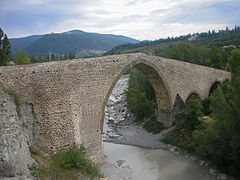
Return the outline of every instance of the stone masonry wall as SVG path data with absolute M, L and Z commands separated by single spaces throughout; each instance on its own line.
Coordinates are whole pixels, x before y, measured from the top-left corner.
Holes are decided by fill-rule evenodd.
M 34 143 L 43 150 L 49 152 L 53 152 L 58 148 L 66 147 L 83 144 L 86 148 L 91 158 L 96 162 L 100 162 L 103 160 L 102 141 L 102 130 L 105 106 L 113 88 L 120 77 L 123 74 L 129 69 L 136 66 L 145 73 L 146 73 L 155 90 L 158 101 L 158 108 L 160 120 L 167 125 L 171 124 L 171 113 L 177 93 L 184 102 L 191 93 L 197 92 L 202 99 L 208 96 L 211 85 L 216 81 L 222 82 L 225 79 L 230 77 L 229 72 L 223 71 L 179 61 L 146 55 L 138 53 L 136 54 L 117 55 L 86 59 L 79 59 L 68 61 L 58 61 L 45 63 L 4 67 L 0 67 L 0 81 L 4 86 L 5 89 L 11 89 L 19 93 L 24 101 L 33 105 L 35 120 L 34 132 L 35 138 Z

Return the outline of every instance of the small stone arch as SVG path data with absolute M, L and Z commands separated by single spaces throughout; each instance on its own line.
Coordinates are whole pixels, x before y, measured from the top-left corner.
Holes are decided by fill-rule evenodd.
M 152 63 L 145 60 L 137 60 L 130 63 L 124 68 L 122 70 L 117 76 L 111 84 L 106 95 L 102 104 L 101 110 L 102 118 L 101 116 L 100 128 L 102 133 L 103 131 L 103 127 L 105 112 L 105 107 L 111 94 L 113 89 L 115 86 L 117 82 L 123 74 L 132 68 L 135 67 L 137 68 L 146 75 L 152 86 L 155 92 L 156 97 L 158 106 L 158 112 L 157 114 L 158 118 L 156 118 L 166 126 L 169 126 L 171 123 L 171 111 L 172 107 L 171 102 L 171 96 L 169 88 L 159 69 L 154 65 Z
M 181 111 L 185 108 L 185 104 L 183 100 L 179 94 L 177 94 L 175 100 L 173 107 L 172 114 L 173 112 L 173 122 L 175 122 L 175 115 L 177 112 Z
M 214 81 L 214 82 L 209 89 L 209 91 L 207 92 L 209 92 L 208 96 L 209 96 L 216 90 L 219 85 L 221 85 L 221 82 L 218 80 Z
M 192 98 L 197 98 L 201 100 L 202 100 L 201 96 L 200 95 L 197 91 L 193 90 L 195 91 L 191 91 L 188 95 L 185 101 L 185 103 L 186 105 L 188 101 Z

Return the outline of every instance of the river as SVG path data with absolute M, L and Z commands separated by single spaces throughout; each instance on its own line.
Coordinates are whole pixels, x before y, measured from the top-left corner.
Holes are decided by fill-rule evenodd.
M 222 179 L 227 179 L 225 175 L 217 176 L 217 172 L 209 167 L 208 168 L 208 163 L 206 163 L 193 156 L 179 153 L 176 148 L 165 144 L 160 141 L 164 134 L 153 135 L 134 123 L 134 116 L 127 111 L 126 102 L 126 92 L 128 85 L 129 75 L 123 75 L 118 82 L 113 90 L 105 109 L 104 132 L 103 136 L 104 142 L 104 152 L 105 158 L 104 162 L 100 167 L 105 177 L 109 180 L 194 180 L 203 180 Z M 216 175 L 214 176 L 210 175 L 209 172 Z
M 127 179 L 138 180 L 198 180 L 211 180 L 215 179 L 213 176 L 209 175 L 209 167 L 201 166 L 197 163 L 185 158 L 174 154 L 168 151 L 160 149 L 146 149 L 127 145 L 123 145 L 104 142 L 104 146 L 105 162 L 113 165 L 119 169 L 118 174 L 113 171 L 109 171 L 116 174 L 114 175 L 104 172 L 105 176 L 113 180 L 123 180 Z M 114 176 L 117 174 L 118 177 Z

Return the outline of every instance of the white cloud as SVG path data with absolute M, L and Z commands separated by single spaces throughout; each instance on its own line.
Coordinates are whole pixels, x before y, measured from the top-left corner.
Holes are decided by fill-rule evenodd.
M 214 11 L 210 7 L 217 3 L 231 3 L 239 1 L 237 0 L 131 0 L 120 0 L 116 1 L 110 0 L 93 0 L 89 1 L 83 0 L 22 0 L 21 3 L 16 0 L 3 0 L 3 5 L 0 10 L 4 9 L 4 12 L 14 13 L 17 11 L 22 11 L 32 14 L 41 16 L 49 14 L 49 17 L 39 22 L 40 26 L 34 32 L 42 33 L 55 32 L 61 32 L 73 29 L 79 29 L 90 32 L 94 32 L 118 34 L 126 35 L 140 40 L 149 39 L 156 39 L 161 37 L 174 36 L 196 32 L 206 31 L 210 29 L 220 29 L 233 25 L 229 22 L 227 22 L 228 18 L 224 16 L 224 23 L 222 19 L 224 12 L 219 13 Z M 50 16 L 53 14 L 56 16 L 52 21 Z M 32 22 L 28 22 L 30 28 L 31 26 Z M 229 18 L 233 19 L 235 17 L 229 17 Z M 19 32 L 15 32 L 16 36 Z

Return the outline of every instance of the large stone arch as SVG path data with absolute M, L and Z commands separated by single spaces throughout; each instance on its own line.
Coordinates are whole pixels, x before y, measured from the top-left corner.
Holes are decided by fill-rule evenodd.
M 172 108 L 171 103 L 171 93 L 167 84 L 167 83 L 162 75 L 160 70 L 150 62 L 142 60 L 135 60 L 137 61 L 133 61 L 126 66 L 122 70 L 113 81 L 111 84 L 105 97 L 101 108 L 102 115 L 100 124 L 101 132 L 103 132 L 103 127 L 105 112 L 105 107 L 111 94 L 113 89 L 115 86 L 117 82 L 123 74 L 132 68 L 135 67 L 137 68 L 146 75 L 150 82 L 155 92 L 158 107 L 158 118 L 157 116 L 158 121 L 162 122 L 165 126 L 169 126 L 172 122 L 171 115 Z

